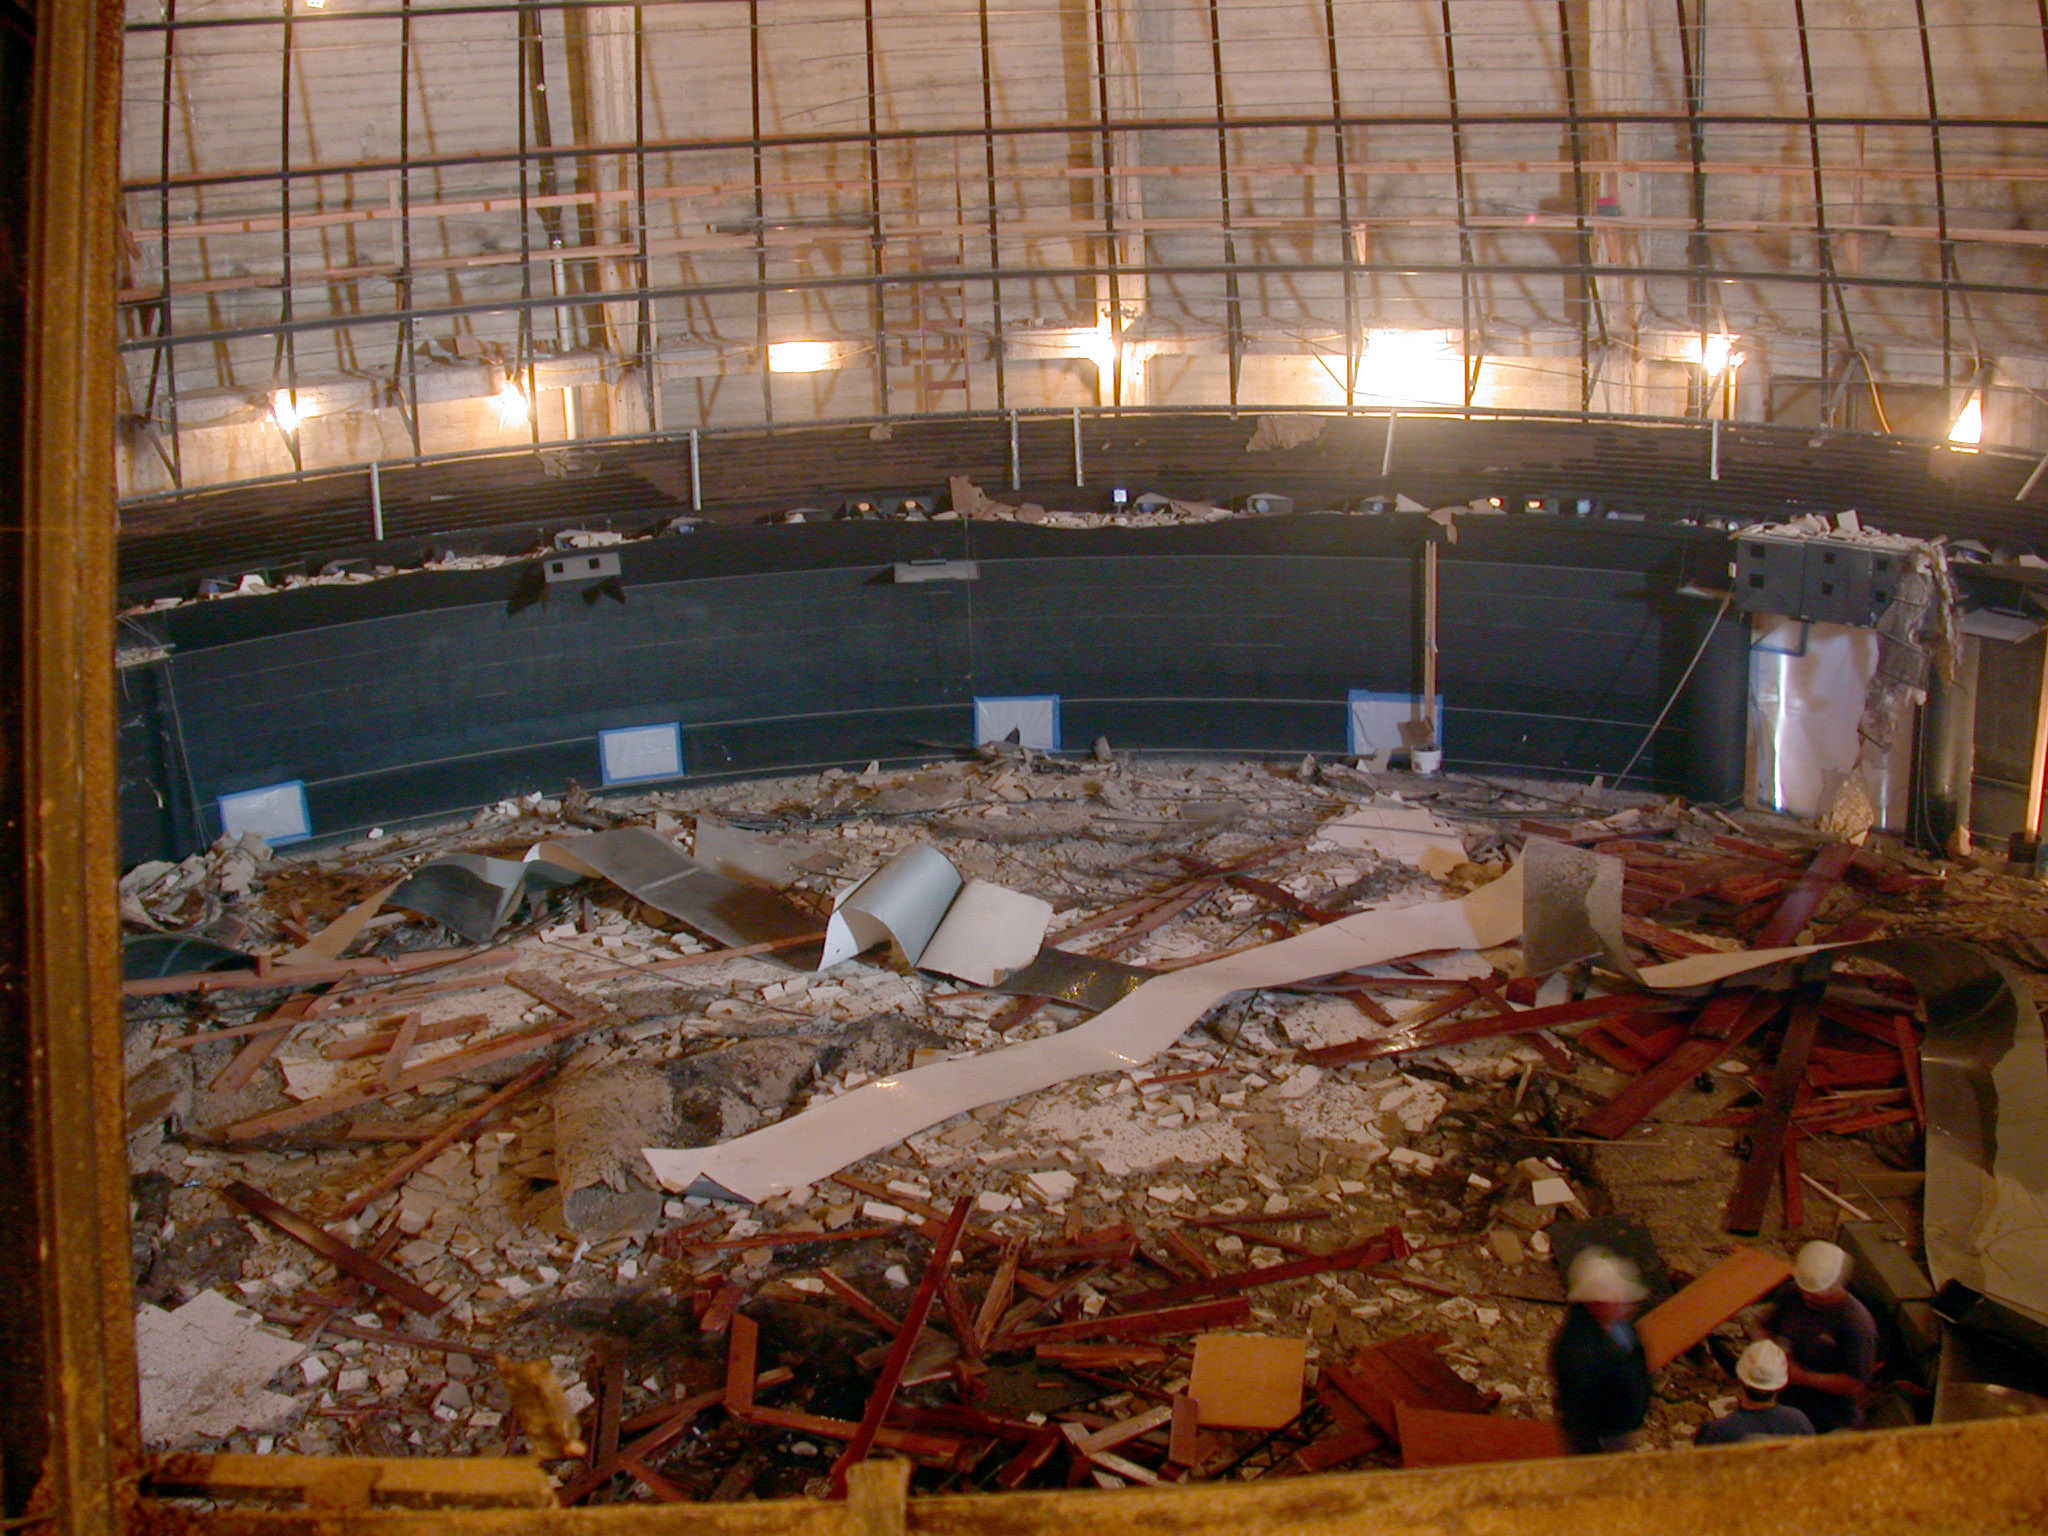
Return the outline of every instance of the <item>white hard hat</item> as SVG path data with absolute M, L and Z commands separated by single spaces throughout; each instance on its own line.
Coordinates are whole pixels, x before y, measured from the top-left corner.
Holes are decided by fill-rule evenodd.
M 1795 1258 L 1793 1279 L 1799 1290 L 1806 1293 L 1818 1293 L 1832 1290 L 1842 1283 L 1849 1271 L 1849 1258 L 1846 1252 L 1836 1244 L 1815 1240 L 1804 1245 Z
M 1581 1251 L 1572 1261 L 1569 1268 L 1567 1297 L 1572 1302 L 1637 1303 L 1649 1295 L 1632 1265 L 1604 1249 L 1593 1247 Z
M 1775 1392 L 1786 1387 L 1789 1377 L 1787 1356 L 1782 1347 L 1774 1341 L 1762 1340 L 1751 1344 L 1738 1359 L 1734 1372 L 1741 1382 L 1757 1392 Z

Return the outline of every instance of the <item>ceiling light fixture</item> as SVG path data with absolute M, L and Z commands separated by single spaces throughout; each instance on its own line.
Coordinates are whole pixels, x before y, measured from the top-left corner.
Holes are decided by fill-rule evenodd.
M 515 428 L 526 424 L 530 418 L 530 406 L 525 394 L 518 384 L 508 380 L 501 387 L 494 398 L 497 414 L 501 425 L 507 428 Z
M 1735 350 L 1738 337 L 1725 331 L 1689 339 L 1689 351 L 1693 354 L 1693 358 L 1709 377 L 1716 377 L 1741 367 L 1745 359 L 1743 354 Z
M 1982 392 L 1973 392 L 1956 416 L 1947 433 L 1947 442 L 1960 451 L 1974 452 L 1983 439 Z
M 768 349 L 768 369 L 774 373 L 812 373 L 829 368 L 835 361 L 835 348 L 833 343 L 824 341 L 788 341 L 769 344 Z
M 1367 331 L 1358 361 L 1356 393 L 1396 404 L 1413 405 L 1459 405 L 1465 400 L 1467 360 L 1446 330 L 1375 329 Z
M 303 419 L 295 398 L 295 390 L 281 389 L 274 392 L 270 398 L 270 412 L 275 423 L 280 431 L 289 436 L 297 431 Z

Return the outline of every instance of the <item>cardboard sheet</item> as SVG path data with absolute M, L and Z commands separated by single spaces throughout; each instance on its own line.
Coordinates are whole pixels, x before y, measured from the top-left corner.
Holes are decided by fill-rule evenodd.
M 828 968 L 886 941 L 893 943 L 905 963 L 987 987 L 1006 973 L 1032 963 L 1037 954 L 1054 909 L 1044 900 L 981 880 L 964 880 L 946 856 L 928 845 L 916 845 L 898 854 L 840 897 L 829 923 L 820 969 Z
M 1155 977 L 1086 1023 L 1070 1031 L 975 1056 L 940 1062 L 864 1085 L 760 1131 L 711 1148 L 644 1150 L 656 1179 L 669 1189 L 755 1202 L 826 1177 L 849 1164 L 953 1116 L 1094 1073 L 1135 1068 L 1147 1063 L 1216 1005 L 1235 993 L 1307 980 L 1428 951 L 1485 948 L 1513 941 L 1522 930 L 1522 880 L 1519 865 L 1502 878 L 1459 900 L 1364 911 L 1275 943 Z

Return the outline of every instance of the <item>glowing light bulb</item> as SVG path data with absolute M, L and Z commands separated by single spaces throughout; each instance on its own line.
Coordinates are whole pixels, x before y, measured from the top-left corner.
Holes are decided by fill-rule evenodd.
M 1745 357 L 1734 349 L 1739 338 L 1729 333 L 1716 333 L 1692 340 L 1690 348 L 1696 355 L 1695 360 L 1711 378 L 1742 366 Z
M 1948 432 L 1947 439 L 1952 444 L 1972 449 L 1983 440 L 1982 394 L 1973 393 L 1957 415 Z
M 1358 363 L 1357 393 L 1398 404 L 1449 405 L 1463 403 L 1465 388 L 1465 359 L 1446 332 L 1437 330 L 1374 329 L 1367 332 Z
M 499 389 L 494 401 L 501 426 L 514 428 L 525 424 L 530 418 L 530 407 L 526 395 L 516 383 L 508 381 Z
M 270 411 L 279 430 L 288 435 L 295 433 L 301 424 L 302 416 L 295 399 L 293 390 L 276 390 L 270 398 Z
M 831 366 L 835 359 L 835 350 L 832 343 L 821 341 L 789 341 L 769 344 L 768 350 L 768 370 L 777 373 L 808 373 L 821 371 Z

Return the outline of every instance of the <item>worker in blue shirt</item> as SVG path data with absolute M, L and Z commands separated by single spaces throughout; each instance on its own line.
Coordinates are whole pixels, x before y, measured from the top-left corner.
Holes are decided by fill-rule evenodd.
M 1749 1439 L 1814 1435 L 1814 1425 L 1799 1409 L 1779 1404 L 1777 1396 L 1789 1381 L 1788 1358 L 1783 1348 L 1772 1340 L 1753 1342 L 1738 1359 L 1735 1372 L 1739 1385 L 1739 1405 L 1734 1411 L 1699 1428 L 1694 1443 L 1701 1447 L 1735 1444 Z

